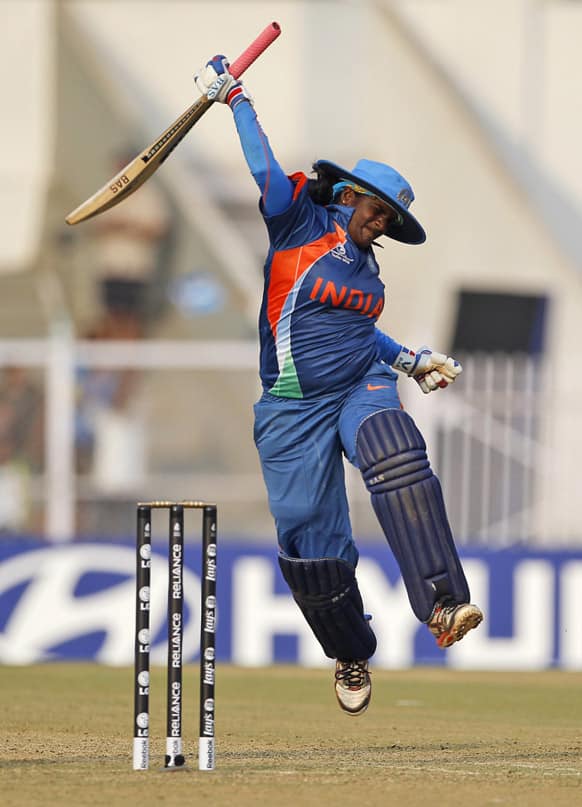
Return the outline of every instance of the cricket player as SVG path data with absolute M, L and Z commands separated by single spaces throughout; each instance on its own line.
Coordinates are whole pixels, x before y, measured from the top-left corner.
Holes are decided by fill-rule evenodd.
M 359 554 L 352 535 L 344 478 L 343 455 L 360 470 L 381 528 L 398 563 L 414 614 L 429 628 L 441 648 L 449 647 L 482 621 L 482 612 L 473 604 L 449 526 L 440 485 L 430 466 L 424 440 L 412 418 L 402 409 L 397 390 L 397 371 L 416 380 L 425 394 L 448 387 L 462 371 L 457 360 L 427 348 L 412 351 L 375 327 L 384 306 L 384 290 L 373 248 L 383 235 L 407 244 L 423 244 L 426 234 L 409 209 L 414 197 L 410 184 L 391 166 L 362 158 L 351 171 L 324 159 L 314 164 L 315 180 L 300 172 L 287 176 L 275 158 L 244 85 L 229 74 L 225 56 L 215 56 L 194 78 L 200 92 L 231 108 L 246 161 L 261 193 L 259 205 L 271 241 L 264 269 L 265 284 L 259 323 L 262 396 L 255 406 L 255 438 L 279 542 L 279 566 L 295 600 L 328 658 L 336 660 L 334 683 L 339 706 L 350 716 L 360 715 L 368 708 L 372 692 L 368 662 L 376 650 L 376 639 L 365 611 L 355 574 Z

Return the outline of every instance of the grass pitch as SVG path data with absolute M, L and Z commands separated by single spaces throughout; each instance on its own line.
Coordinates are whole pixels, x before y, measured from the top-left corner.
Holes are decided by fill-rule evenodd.
M 505 805 L 534 807 L 582 804 L 582 674 L 553 671 L 538 673 L 468 673 L 437 669 L 373 673 L 373 701 L 367 714 L 353 719 L 339 712 L 332 690 L 332 671 L 279 667 L 256 670 L 219 666 L 217 673 L 217 770 L 203 773 L 197 771 L 198 683 L 197 668 L 185 668 L 184 729 L 189 768 L 175 773 L 163 773 L 165 670 L 152 670 L 152 767 L 146 772 L 131 771 L 133 707 L 131 670 L 71 664 L 0 668 L 0 802 L 5 807 L 46 805 L 166 805 L 266 805 L 347 806 Z

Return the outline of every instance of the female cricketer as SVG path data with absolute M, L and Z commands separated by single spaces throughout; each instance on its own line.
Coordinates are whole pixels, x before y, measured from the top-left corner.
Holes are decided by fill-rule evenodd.
M 413 352 L 375 327 L 384 306 L 384 288 L 372 247 L 382 235 L 409 244 L 423 244 L 426 234 L 409 209 L 414 197 L 410 184 L 391 166 L 363 159 L 350 171 L 324 159 L 314 164 L 315 180 L 300 172 L 287 177 L 275 158 L 244 85 L 229 74 L 225 56 L 215 56 L 196 76 L 197 87 L 205 96 L 231 107 L 244 155 L 261 193 L 259 207 L 267 228 L 270 244 L 264 271 L 264 290 L 259 323 L 262 396 L 255 406 L 255 439 L 278 537 L 280 569 L 296 601 L 327 657 L 336 660 L 334 683 L 338 704 L 348 715 L 360 715 L 367 709 L 372 693 L 368 662 L 376 650 L 376 639 L 365 612 L 355 573 L 359 554 L 352 535 L 344 477 L 343 455 L 358 468 L 371 495 L 372 506 L 400 569 L 414 614 L 433 633 L 440 648 L 449 647 L 482 621 L 482 611 L 470 602 L 469 590 L 449 526 L 440 484 L 429 463 L 425 442 L 412 418 L 402 409 L 397 390 L 397 370 L 416 380 L 425 394 L 449 386 L 463 369 L 454 359 L 425 347 Z

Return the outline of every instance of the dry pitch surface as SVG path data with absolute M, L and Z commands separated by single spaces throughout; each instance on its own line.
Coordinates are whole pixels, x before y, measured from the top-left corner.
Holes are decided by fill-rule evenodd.
M 217 771 L 199 774 L 194 759 L 188 770 L 168 774 L 161 771 L 165 672 L 157 668 L 153 674 L 152 708 L 153 718 L 152 767 L 148 772 L 131 771 L 132 671 L 74 664 L 0 668 L 0 801 L 4 807 L 43 805 L 210 805 L 259 805 L 376 806 L 481 805 L 582 806 L 582 674 L 556 671 L 526 674 L 465 673 L 434 669 L 418 669 L 406 672 L 374 672 L 374 700 L 367 714 L 355 719 L 343 715 L 335 705 L 330 672 L 281 667 L 259 670 L 219 667 L 217 679 Z M 192 754 L 197 742 L 197 669 L 188 667 L 184 675 L 186 687 L 185 714 L 186 752 Z

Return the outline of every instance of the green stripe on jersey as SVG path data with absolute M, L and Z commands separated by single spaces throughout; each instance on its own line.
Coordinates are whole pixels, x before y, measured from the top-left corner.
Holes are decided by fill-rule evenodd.
M 294 398 L 299 399 L 303 398 L 303 395 L 292 356 L 290 352 L 285 359 L 283 367 L 275 383 L 269 391 L 273 395 L 280 397 Z

